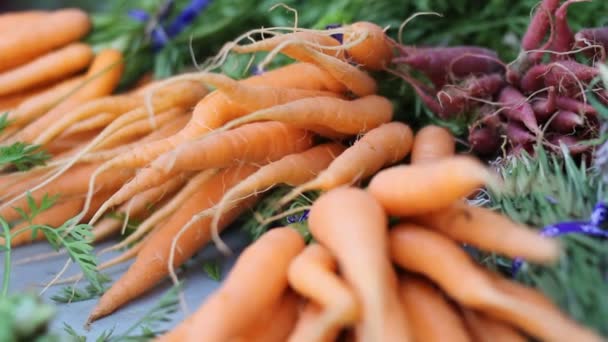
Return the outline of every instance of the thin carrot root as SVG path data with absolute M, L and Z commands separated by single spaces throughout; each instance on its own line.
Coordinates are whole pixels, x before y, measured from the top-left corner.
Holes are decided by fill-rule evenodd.
M 528 340 L 519 332 L 514 328 L 500 321 L 491 318 L 486 315 L 479 312 L 464 308 L 462 308 L 461 311 L 466 325 L 471 335 L 476 341 L 485 342 L 524 342 Z
M 295 188 L 277 202 L 277 207 L 283 206 L 304 192 L 312 189 L 329 190 L 342 185 L 353 184 L 372 175 L 385 166 L 396 163 L 404 158 L 410 151 L 413 141 L 413 132 L 407 125 L 399 122 L 390 122 L 382 125 L 368 132 L 352 146 L 347 149 L 330 164 L 328 168 L 320 173 L 315 179 Z
M 313 302 L 307 302 L 299 315 L 296 325 L 286 341 L 289 342 L 308 341 L 323 342 L 329 342 L 336 341 L 340 332 L 339 326 L 329 327 L 324 328 L 322 336 L 314 338 L 315 334 L 311 334 L 311 331 L 318 331 L 320 326 L 325 326 L 322 308 Z

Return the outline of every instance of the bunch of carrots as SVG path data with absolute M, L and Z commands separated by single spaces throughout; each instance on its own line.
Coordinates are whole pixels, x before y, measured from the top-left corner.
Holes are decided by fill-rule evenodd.
M 605 62 L 608 45 L 608 28 L 604 27 L 583 29 L 576 33 L 568 26 L 567 15 L 568 8 L 579 0 L 543 0 L 537 8 L 522 39 L 520 57 L 508 64 L 502 61 L 494 51 L 477 46 L 430 47 L 400 46 L 399 55 L 393 61 L 397 66 L 398 72 L 414 89 L 428 109 L 443 119 L 465 117 L 473 122 L 469 127 L 468 140 L 472 151 L 484 156 L 495 157 L 502 147 L 509 153 L 515 153 L 521 149 L 532 152 L 533 146 L 540 142 L 550 149 L 559 150 L 560 142 L 568 146 L 573 155 L 589 152 L 590 146 L 580 142 L 597 137 L 599 125 L 596 109 L 591 105 L 592 99 L 608 104 L 608 92 L 601 84 L 592 81 L 599 74 L 595 64 Z M 414 77 L 413 73 L 419 74 L 430 82 Z
M 411 163 L 391 166 L 373 176 L 367 187 L 341 186 L 325 192 L 313 203 L 308 216 L 308 226 L 314 241 L 307 245 L 298 231 L 288 226 L 271 229 L 245 249 L 219 289 L 208 297 L 193 314 L 171 331 L 160 337 L 156 341 L 303 341 L 526 341 L 528 337 L 544 341 L 602 341 L 600 336 L 570 319 L 543 294 L 478 265 L 459 244 L 465 244 L 510 257 L 522 257 L 531 262 L 546 264 L 556 260 L 560 253 L 559 243 L 490 210 L 465 204 L 461 199 L 495 179 L 489 170 L 472 156 L 454 155 L 454 139 L 448 131 L 436 126 L 428 126 L 419 131 L 411 145 Z M 389 226 L 389 218 L 395 218 L 397 222 Z

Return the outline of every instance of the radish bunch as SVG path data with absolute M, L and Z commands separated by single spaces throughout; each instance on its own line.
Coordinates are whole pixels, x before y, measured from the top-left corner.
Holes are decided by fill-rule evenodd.
M 588 151 L 590 147 L 578 142 L 597 136 L 598 126 L 597 110 L 590 104 L 591 96 L 603 103 L 608 104 L 608 91 L 592 81 L 598 76 L 597 63 L 605 62 L 608 43 L 608 27 L 588 28 L 573 33 L 567 22 L 567 9 L 577 0 L 568 0 L 562 3 L 558 0 L 543 0 L 536 10 L 521 43 L 521 52 L 518 58 L 510 63 L 503 63 L 494 51 L 476 46 L 434 47 L 399 46 L 399 56 L 393 59 L 398 68 L 398 74 L 411 85 L 426 107 L 442 119 L 450 119 L 467 115 L 472 117 L 468 138 L 471 150 L 478 154 L 490 157 L 497 154 L 504 148 L 513 153 L 523 149 L 529 152 L 538 141 L 550 149 L 559 149 L 560 142 L 568 146 L 572 154 L 580 154 Z

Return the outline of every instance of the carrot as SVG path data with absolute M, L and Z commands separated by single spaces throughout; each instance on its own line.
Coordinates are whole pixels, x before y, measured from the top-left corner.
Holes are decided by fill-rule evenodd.
M 371 130 L 334 160 L 327 169 L 323 171 L 314 179 L 297 187 L 279 201 L 277 205 L 282 206 L 303 192 L 314 189 L 327 190 L 343 185 L 353 183 L 371 176 L 383 167 L 397 162 L 404 158 L 410 150 L 413 142 L 413 134 L 408 125 L 398 122 L 390 122 Z
M 88 66 L 93 58 L 93 51 L 89 45 L 82 43 L 73 43 L 55 51 L 51 52 L 14 69 L 0 73 L 0 95 L 6 95 L 33 88 L 37 86 L 48 84 L 71 75 Z
M 291 342 L 301 341 L 316 342 L 331 342 L 336 341 L 340 332 L 339 326 L 327 327 L 330 329 L 324 332 L 323 336 L 313 339 L 310 336 L 310 330 L 318 330 L 319 325 L 322 324 L 322 308 L 315 303 L 311 302 L 307 302 L 299 315 L 296 325 L 291 334 L 284 341 Z
M 331 97 L 312 97 L 302 99 L 254 112 L 233 120 L 216 130 L 213 134 L 256 121 L 280 121 L 295 126 L 326 134 L 330 137 L 343 134 L 354 135 L 366 132 L 383 124 L 390 122 L 393 116 L 393 105 L 387 98 L 375 95 L 370 95 L 354 100 L 344 100 Z
M 340 187 L 323 194 L 314 202 L 310 210 L 308 222 L 310 232 L 316 241 L 327 248 L 337 260 L 341 273 L 360 301 L 362 314 L 362 337 L 364 341 L 408 341 L 410 337 L 404 312 L 399 302 L 397 287 L 397 279 L 388 254 L 388 242 L 387 238 L 388 224 L 386 215 L 378 202 L 368 193 L 363 190 L 351 187 Z
M 128 152 L 115 158 L 112 162 L 113 167 L 142 167 L 163 153 L 173 149 L 181 143 L 201 137 L 234 118 L 245 114 L 246 110 L 230 99 L 222 92 L 214 91 L 199 102 L 193 110 L 192 120 L 178 133 L 170 137 L 148 144 L 139 146 Z M 249 86 L 261 86 L 265 85 L 280 88 L 292 88 L 314 90 L 328 90 L 338 93 L 343 92 L 343 88 L 325 72 L 313 64 L 303 63 L 294 63 L 274 70 L 239 81 Z M 270 107 L 280 103 L 273 103 Z
M 111 122 L 117 115 L 111 113 L 103 112 L 89 118 L 84 119 L 74 124 L 65 130 L 61 135 L 64 136 L 71 136 L 69 135 L 85 132 L 102 128 Z
M 287 340 L 291 332 L 294 328 L 298 319 L 298 311 L 299 297 L 291 291 L 287 290 L 275 305 L 270 309 L 263 312 L 257 319 L 255 323 L 237 338 L 230 339 L 230 342 L 283 342 Z
M 6 31 L 3 33 L 8 33 L 15 30 L 16 26 L 20 29 L 24 26 L 35 25 L 32 23 L 38 22 L 43 19 L 49 16 L 51 12 L 50 11 L 36 10 L 23 10 L 21 11 L 7 12 L 0 15 L 0 31 Z
M 288 154 L 305 150 L 312 145 L 312 135 L 305 131 L 277 122 L 263 122 L 250 124 L 204 139 L 182 145 L 175 150 L 159 157 L 147 168 L 140 171 L 133 180 L 123 186 L 101 209 L 99 214 L 112 206 L 123 202 L 138 192 L 160 184 L 179 172 L 202 170 L 209 168 L 227 167 L 237 162 L 253 162 L 274 161 Z M 91 223 L 95 222 L 96 216 Z
M 157 341 L 225 341 L 238 336 L 255 321 L 259 314 L 270 308 L 281 296 L 287 288 L 287 270 L 290 263 L 293 259 L 304 247 L 304 241 L 301 235 L 295 230 L 289 227 L 283 227 L 270 230 L 245 249 L 240 256 L 220 288 L 209 297 L 196 312 L 180 324 L 172 331 L 160 337 Z M 265 270 L 264 277 L 258 277 L 261 269 Z
M 122 54 L 117 50 L 107 49 L 101 51 L 94 59 L 85 77 L 87 83 L 83 83 L 80 88 L 69 94 L 67 98 L 59 103 L 43 116 L 33 122 L 18 133 L 13 141 L 31 142 L 45 131 L 49 126 L 60 118 L 66 112 L 89 100 L 100 97 L 109 95 L 114 89 L 121 78 L 124 67 Z
M 438 231 L 455 240 L 475 246 L 482 249 L 504 254 L 511 257 L 523 257 L 532 261 L 542 263 L 554 262 L 559 257 L 560 249 L 559 244 L 556 240 L 544 237 L 530 228 L 517 224 L 504 216 L 485 208 L 468 205 L 464 203 L 456 203 L 450 207 L 424 215 L 413 218 L 413 221 Z
M 186 177 L 191 174 L 183 174 L 159 186 L 138 194 L 119 208 L 116 212 L 125 216 L 125 224 L 130 216 L 136 217 L 145 212 L 149 211 L 149 206 L 153 205 L 160 201 L 165 197 L 170 196 L 180 188 L 187 181 Z M 120 228 L 123 224 L 122 220 L 112 217 L 107 217 L 97 223 L 92 230 L 94 241 L 101 241 Z
M 481 313 L 469 309 L 463 308 L 461 311 L 467 327 L 470 333 L 476 341 L 483 342 L 524 342 L 528 340 L 515 329 L 508 325 L 500 321 L 491 318 Z
M 478 188 L 492 180 L 490 171 L 479 161 L 472 157 L 459 155 L 440 159 L 433 163 L 394 166 L 379 172 L 372 178 L 368 186 L 368 190 L 382 205 L 390 215 L 409 216 L 423 214 L 449 207 L 455 201 L 468 195 Z
M 495 285 L 488 272 L 471 261 L 467 253 L 460 248 L 456 243 L 440 234 L 416 225 L 408 224 L 400 224 L 392 229 L 390 233 L 391 254 L 394 261 L 402 267 L 414 272 L 423 274 L 435 282 L 450 296 L 463 305 L 487 313 L 504 321 L 517 326 L 531 335 L 542 340 L 551 341 L 601 341 L 600 337 L 569 319 L 554 306 L 540 305 L 536 302 L 531 302 L 526 298 L 503 291 Z
M 69 8 L 51 12 L 49 15 L 42 18 L 33 25 L 18 29 L 8 34 L 3 32 L 3 38 L 0 42 L 0 72 L 25 63 L 56 48 L 63 46 L 76 41 L 88 33 L 91 27 L 91 22 L 86 12 L 79 9 Z
M 114 114 L 114 118 L 139 106 L 142 105 L 141 100 L 132 97 L 124 96 L 109 96 L 89 101 L 83 104 L 66 113 L 48 126 L 44 131 L 34 139 L 33 143 L 41 145 L 46 144 L 59 135 L 71 126 L 84 119 L 89 118 L 100 113 L 107 113 Z
M 442 292 L 436 288 L 429 282 L 421 278 L 410 276 L 402 277 L 400 284 L 400 296 L 402 304 L 407 315 L 407 319 L 410 324 L 414 341 L 472 341 L 458 312 L 444 296 Z
M 89 318 L 90 322 L 107 315 L 144 293 L 169 274 L 169 270 L 180 265 L 191 257 L 195 252 L 206 244 L 210 238 L 209 230 L 210 224 L 210 219 L 204 219 L 198 222 L 180 235 L 176 235 L 193 214 L 210 207 L 219 201 L 226 191 L 244 178 L 253 173 L 257 168 L 252 166 L 240 165 L 225 170 L 211 177 L 199 187 L 197 192 L 188 198 L 163 226 L 159 228 L 139 253 L 135 261 L 130 267 L 101 298 Z M 225 227 L 256 202 L 256 197 L 252 197 L 245 200 L 238 206 L 226 212 L 220 224 L 221 229 Z M 172 256 L 172 242 L 175 238 L 175 252 Z
M 290 287 L 303 296 L 322 307 L 313 321 L 306 325 L 306 329 L 302 329 L 290 337 L 290 341 L 295 342 L 322 341 L 329 340 L 330 335 L 335 335 L 344 326 L 353 325 L 360 317 L 358 302 L 351 290 L 335 273 L 337 268 L 336 261 L 328 249 L 317 243 L 310 245 L 292 261 L 289 267 L 288 276 Z
M 135 231 L 119 243 L 104 250 L 103 252 L 121 249 L 138 240 L 165 219 L 169 217 L 175 212 L 192 196 L 212 177 L 219 171 L 216 169 L 203 171 L 198 173 L 190 179 L 186 185 L 167 203 L 163 207 L 156 211 L 149 217 L 141 223 Z M 153 188 L 140 194 L 144 194 L 150 191 L 152 191 L 156 188 Z
M 90 141 L 96 137 L 100 132 L 99 130 L 91 130 L 87 131 L 69 135 L 70 136 L 64 136 L 58 137 L 47 144 L 42 148 L 55 157 L 72 149 L 81 147 L 85 145 Z M 47 164 L 48 167 L 52 167 L 51 165 Z
M 391 61 L 394 54 L 392 46 L 394 43 L 386 35 L 383 29 L 377 25 L 370 22 L 360 21 L 351 24 L 345 27 L 344 38 L 344 44 L 347 45 L 351 42 L 356 40 L 357 36 L 363 35 L 367 36 L 364 40 L 355 44 L 351 47 L 347 49 L 348 56 L 355 61 L 363 66 L 363 68 L 376 71 L 383 70 Z
M 433 125 L 429 125 L 424 127 L 416 133 L 414 140 L 410 158 L 412 164 L 415 164 L 432 161 L 446 157 L 452 157 L 455 153 L 455 139 L 451 132 L 446 129 L 445 128 Z

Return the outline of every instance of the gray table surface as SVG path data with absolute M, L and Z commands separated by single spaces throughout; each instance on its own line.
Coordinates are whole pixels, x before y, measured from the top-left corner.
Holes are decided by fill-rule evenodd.
M 94 341 L 104 331 L 114 328 L 117 335 L 124 331 L 144 315 L 172 285 L 169 280 L 165 280 L 144 296 L 128 304 L 108 317 L 99 320 L 93 323 L 88 331 L 83 327 L 87 317 L 96 303 L 97 298 L 91 300 L 66 304 L 56 304 L 50 298 L 61 290 L 62 285 L 53 286 L 43 294 L 44 300 L 57 306 L 57 314 L 50 329 L 60 332 L 63 331 L 63 322 L 70 324 L 79 334 L 87 337 L 87 341 Z M 223 279 L 241 251 L 249 240 L 245 234 L 234 229 L 230 229 L 222 236 L 228 244 L 235 252 L 235 256 L 223 257 L 213 246 L 209 245 L 190 261 L 190 264 L 180 276 L 184 281 L 183 289 L 188 307 L 191 312 L 197 308 L 206 297 L 218 287 L 220 283 L 210 278 L 203 269 L 203 264 L 207 261 L 218 261 L 221 266 L 221 274 Z M 13 266 L 9 292 L 25 291 L 29 290 L 38 292 L 42 289 L 41 285 L 51 280 L 63 266 L 67 259 L 65 255 L 31 263 L 17 265 L 18 261 L 24 258 L 53 251 L 46 243 L 37 243 L 32 245 L 16 248 L 13 252 Z M 172 315 L 172 320 L 156 326 L 161 329 L 168 329 L 180 322 L 185 316 L 181 309 Z M 104 274 L 116 279 L 127 269 L 131 262 L 106 270 Z M 78 273 L 77 266 L 72 265 L 66 273 L 66 277 Z M 119 253 L 102 255 L 101 261 L 108 260 Z M 114 242 L 110 241 L 95 247 L 98 251 Z M 82 287 L 86 284 L 82 280 L 78 287 Z

